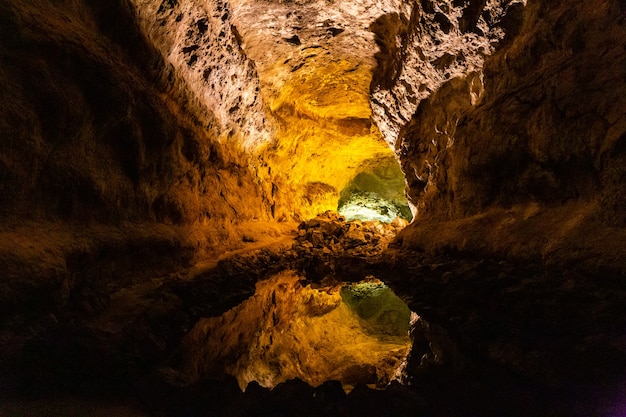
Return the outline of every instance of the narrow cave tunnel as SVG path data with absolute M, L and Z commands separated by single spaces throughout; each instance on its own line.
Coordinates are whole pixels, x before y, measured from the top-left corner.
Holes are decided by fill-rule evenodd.
M 394 157 L 378 158 L 374 161 L 365 161 L 357 173 L 341 191 L 337 211 L 348 220 L 376 220 L 389 223 L 397 219 L 412 220 L 412 213 L 404 192 L 405 186 L 404 176 L 398 163 Z
M 433 416 L 626 416 L 626 48 L 626 9 L 619 1 L 458 0 L 227 0 L 0 0 L 0 335 L 0 415 L 21 416 Z

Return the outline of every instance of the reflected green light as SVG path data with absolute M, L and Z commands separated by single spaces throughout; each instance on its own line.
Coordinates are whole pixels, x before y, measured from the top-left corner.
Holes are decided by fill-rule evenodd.
M 393 157 L 368 160 L 359 167 L 359 171 L 341 191 L 337 211 L 348 220 L 359 220 L 363 221 L 376 220 L 389 223 L 397 217 L 410 221 L 412 220 L 412 214 L 404 193 L 405 187 L 404 177 L 397 160 Z

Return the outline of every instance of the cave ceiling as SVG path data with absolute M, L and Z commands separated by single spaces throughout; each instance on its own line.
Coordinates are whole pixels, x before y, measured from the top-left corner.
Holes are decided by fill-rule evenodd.
M 416 208 L 433 172 L 437 172 L 440 156 L 413 162 L 411 145 L 419 140 L 405 141 L 405 132 L 421 104 L 442 86 L 456 81 L 463 97 L 466 88 L 471 96 L 469 107 L 479 104 L 483 95 L 483 64 L 505 35 L 518 27 L 525 1 L 492 0 L 485 2 L 383 0 L 343 1 L 175 1 L 133 0 L 143 31 L 172 67 L 170 75 L 185 93 L 181 100 L 196 113 L 208 113 L 207 129 L 215 127 L 227 153 L 240 147 L 245 153 L 274 219 L 309 218 L 327 210 L 337 210 L 346 191 L 360 174 L 388 168 L 389 161 L 400 160 L 409 191 L 409 203 L 404 196 L 404 183 L 393 194 L 399 196 L 393 203 Z M 434 128 L 445 137 L 423 140 L 445 151 L 453 142 L 455 119 L 439 115 Z M 465 107 L 465 97 L 449 101 Z

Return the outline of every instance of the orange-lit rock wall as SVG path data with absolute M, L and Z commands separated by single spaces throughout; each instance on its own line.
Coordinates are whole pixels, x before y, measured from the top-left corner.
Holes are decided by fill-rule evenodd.
M 413 350 L 408 367 L 413 393 L 427 396 L 429 415 L 603 415 L 589 411 L 618 389 L 622 403 L 626 359 L 623 276 L 626 269 L 626 144 L 626 9 L 620 1 L 392 0 L 384 1 L 257 0 L 0 0 L 0 391 L 13 382 L 4 370 L 11 368 L 28 389 L 77 387 L 87 379 L 104 389 L 146 389 L 148 402 L 175 397 L 174 416 L 188 400 L 219 398 L 222 387 L 194 392 L 167 367 L 187 332 L 187 370 L 210 378 L 223 371 L 238 373 L 241 385 L 256 378 L 268 386 L 296 375 L 315 385 L 328 378 L 370 382 L 381 368 L 350 362 L 363 354 L 344 349 L 343 359 L 310 353 L 346 339 L 360 341 L 372 352 L 376 348 L 352 332 L 358 321 L 339 305 L 336 294 L 308 287 L 284 271 L 276 282 L 262 280 L 294 266 L 319 286 L 329 276 L 356 281 L 372 275 L 387 282 L 424 319 L 413 328 Z M 335 207 L 343 188 L 360 174 L 381 172 L 377 161 L 395 156 L 401 163 L 416 218 L 388 248 L 389 228 L 315 220 L 303 223 L 293 248 L 289 236 L 267 248 L 259 264 L 236 256 L 218 264 L 219 256 L 232 249 L 262 247 L 268 228 Z M 339 334 L 328 335 L 321 311 L 346 325 Z M 399 358 L 394 352 L 373 357 L 376 363 Z M 304 344 L 309 349 L 293 355 L 290 362 L 283 356 Z M 235 308 L 252 293 L 256 283 L 261 295 Z M 386 245 L 374 251 L 361 247 L 381 241 Z M 571 399 L 586 411 L 571 414 Z M 354 410 L 364 410 L 370 402 L 357 400 Z M 282 337 L 293 329 L 307 338 Z M 361 398 L 398 398 L 380 397 L 361 389 Z M 416 416 L 417 399 L 404 415 Z M 166 388 L 146 387 L 154 378 Z M 233 405 L 243 396 L 235 387 Z M 158 380 L 163 373 L 176 381 Z
M 0 99 L 0 231 L 0 272 L 8 280 L 1 282 L 2 305 L 20 304 L 29 299 L 25 292 L 33 291 L 53 303 L 65 303 L 74 286 L 122 275 L 131 270 L 138 278 L 153 267 L 170 269 L 205 255 L 242 243 L 236 224 L 269 219 L 269 205 L 265 203 L 241 146 L 228 144 L 226 127 L 235 122 L 223 119 L 222 108 L 209 106 L 190 94 L 189 85 L 140 29 L 134 7 L 128 2 L 70 1 L 53 2 L 43 1 L 21 2 L 1 1 L 0 50 L 2 57 L 0 80 L 4 90 Z M 241 60 L 231 70 L 250 69 L 249 62 Z M 210 34 L 204 41 L 217 45 L 224 41 Z
M 269 108 L 269 115 L 276 120 L 275 136 L 271 142 L 260 149 L 259 177 L 264 179 L 262 186 L 266 194 L 273 198 L 275 218 L 279 219 L 310 218 L 327 210 L 336 210 L 341 191 L 359 172 L 371 170 L 379 159 L 390 158 L 393 154 L 372 122 L 369 101 L 369 87 L 376 48 L 373 35 L 367 27 L 382 10 L 396 8 L 398 2 L 394 0 L 383 1 L 345 2 L 307 1 L 292 3 L 274 1 L 262 2 L 246 0 L 233 0 L 232 5 L 232 21 L 241 35 L 243 51 L 257 64 L 261 94 Z
M 215 125 L 210 127 L 216 130 L 222 141 L 229 142 L 229 146 L 250 149 L 271 140 L 271 120 L 266 120 L 264 102 L 260 94 L 258 77 L 255 63 L 247 57 L 241 47 L 243 41 L 237 29 L 232 24 L 231 7 L 228 1 L 221 0 L 202 2 L 188 1 L 131 0 L 138 17 L 138 23 L 149 42 L 158 50 L 166 64 L 169 90 L 171 94 L 188 101 L 189 105 L 214 114 Z
M 198 109 L 179 97 L 185 92 L 178 77 L 138 30 L 133 12 L 125 1 L 106 6 L 95 3 L 65 3 L 54 6 L 44 1 L 30 4 L 4 4 L 3 11 L 7 24 L 3 26 L 3 53 L 6 58 L 2 74 L 6 89 L 2 102 L 3 149 L 2 156 L 3 189 L 2 212 L 6 215 L 95 220 L 106 222 L 129 220 L 137 221 L 154 220 L 176 223 L 202 222 L 213 218 L 264 217 L 263 208 L 253 178 L 247 170 L 245 157 L 219 145 L 220 120 L 209 106 Z M 250 198 L 246 205 L 241 198 Z

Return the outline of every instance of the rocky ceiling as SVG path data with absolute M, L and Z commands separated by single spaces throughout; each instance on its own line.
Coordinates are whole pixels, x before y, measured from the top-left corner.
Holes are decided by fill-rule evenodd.
M 469 93 L 470 106 L 478 105 L 483 95 L 483 66 L 486 58 L 521 28 L 525 1 L 458 2 L 363 1 L 357 2 L 325 1 L 238 1 L 227 2 L 159 1 L 135 0 L 134 4 L 144 32 L 170 65 L 196 111 L 201 113 L 212 112 L 219 126 L 221 139 L 254 155 L 250 163 L 271 206 L 272 217 L 285 220 L 310 217 L 327 209 L 336 209 L 341 195 L 360 173 L 388 167 L 394 156 L 401 161 L 408 145 L 403 144 L 404 132 L 419 105 L 450 80 L 458 80 Z M 428 182 L 428 170 L 438 164 L 429 160 L 426 167 L 412 167 L 411 158 L 404 158 L 403 167 L 409 181 L 409 203 L 415 207 L 420 205 L 415 189 Z M 454 122 L 441 120 L 435 129 L 445 134 L 455 129 Z M 401 188 L 394 183 L 393 203 L 406 206 Z M 449 137 L 430 140 L 434 146 L 447 148 L 453 143 Z

